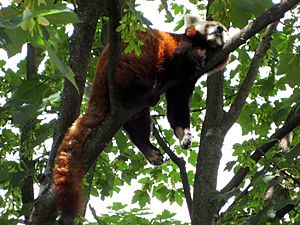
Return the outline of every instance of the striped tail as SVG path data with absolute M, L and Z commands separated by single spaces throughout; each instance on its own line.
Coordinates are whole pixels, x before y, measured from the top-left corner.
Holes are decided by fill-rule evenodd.
M 62 217 L 69 218 L 74 218 L 82 212 L 84 204 L 84 201 L 82 189 L 82 180 L 85 174 L 83 162 L 83 146 L 88 136 L 91 132 L 104 118 L 107 113 L 109 102 L 107 86 L 106 69 L 105 60 L 99 60 L 97 71 L 91 94 L 88 109 L 86 114 L 79 116 L 66 133 L 58 149 L 54 167 L 53 178 L 55 186 L 55 194 L 57 209 L 61 211 Z

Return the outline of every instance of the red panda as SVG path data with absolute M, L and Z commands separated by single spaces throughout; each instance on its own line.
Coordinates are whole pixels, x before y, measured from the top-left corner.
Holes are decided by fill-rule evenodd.
M 222 24 L 212 21 L 201 21 L 198 17 L 186 16 L 186 23 L 187 27 L 184 34 L 176 34 L 155 30 L 137 33 L 138 38 L 144 42 L 141 48 L 142 53 L 139 57 L 133 53 L 126 54 L 122 53 L 120 61 L 115 73 L 117 95 L 118 101 L 126 107 L 145 107 L 123 126 L 132 141 L 145 156 L 152 165 L 162 165 L 163 157 L 159 150 L 149 141 L 151 131 L 150 108 L 158 102 L 159 98 L 153 90 L 163 86 L 166 81 L 173 80 L 179 80 L 179 84 L 172 87 L 166 91 L 167 111 L 167 117 L 176 136 L 179 140 L 182 148 L 188 148 L 191 143 L 190 121 L 189 114 L 189 99 L 193 92 L 197 78 L 191 78 L 199 68 L 203 68 L 206 63 L 206 58 L 216 50 L 224 45 L 227 30 Z M 59 147 L 55 162 L 53 177 L 57 207 L 64 216 L 74 217 L 80 213 L 83 206 L 82 187 L 81 183 L 85 172 L 81 161 L 82 149 L 88 135 L 104 118 L 108 111 L 109 103 L 107 78 L 108 56 L 108 48 L 105 48 L 99 60 L 86 113 L 78 118 L 67 131 L 62 142 Z M 228 57 L 222 62 L 211 71 L 216 72 L 222 70 L 229 59 Z

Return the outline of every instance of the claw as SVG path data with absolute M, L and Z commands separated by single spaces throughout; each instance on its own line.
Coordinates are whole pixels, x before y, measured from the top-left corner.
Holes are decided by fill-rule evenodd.
M 186 149 L 190 148 L 192 141 L 192 134 L 190 132 L 186 132 L 184 136 L 180 142 L 180 144 L 181 148 Z
M 181 148 L 186 149 L 188 149 L 191 145 L 192 140 L 192 136 L 191 132 L 189 128 L 184 128 L 184 129 L 180 127 L 177 127 L 175 130 L 175 134 L 177 137 L 179 139 Z

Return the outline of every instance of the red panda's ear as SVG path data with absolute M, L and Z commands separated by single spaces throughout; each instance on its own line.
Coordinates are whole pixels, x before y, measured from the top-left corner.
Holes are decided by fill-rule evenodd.
M 190 25 L 192 26 L 187 27 L 185 33 L 187 36 L 192 37 L 196 35 L 197 34 L 197 30 L 196 30 L 194 25 Z

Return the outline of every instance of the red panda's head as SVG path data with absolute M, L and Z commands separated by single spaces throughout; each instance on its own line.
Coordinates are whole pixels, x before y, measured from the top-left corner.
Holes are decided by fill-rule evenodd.
M 222 47 L 227 39 L 228 35 L 228 32 L 225 26 L 218 22 L 214 21 L 204 21 L 200 18 L 196 16 L 188 15 L 187 14 L 185 18 L 186 24 L 186 29 L 185 34 L 190 37 L 194 37 L 199 36 L 207 41 L 211 47 L 215 48 Z

